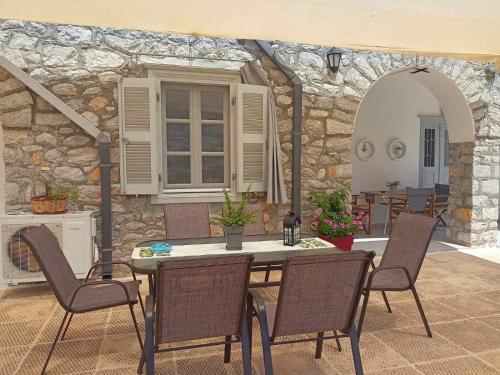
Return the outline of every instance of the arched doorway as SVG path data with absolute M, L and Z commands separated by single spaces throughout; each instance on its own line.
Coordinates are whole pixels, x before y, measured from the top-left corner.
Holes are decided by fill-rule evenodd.
M 400 181 L 400 188 L 411 187 L 432 187 L 436 184 L 450 185 L 446 237 L 451 241 L 470 244 L 470 239 L 458 235 L 463 229 L 462 219 L 471 220 L 472 208 L 472 172 L 474 136 L 474 121 L 471 108 L 459 87 L 447 75 L 436 69 L 430 68 L 416 73 L 413 67 L 405 67 L 387 73 L 372 84 L 362 99 L 356 115 L 353 137 L 352 156 L 353 163 L 352 182 L 353 193 L 367 191 L 388 190 L 387 183 Z M 374 223 L 384 227 L 387 221 L 387 208 L 383 205 L 375 205 L 372 216 Z

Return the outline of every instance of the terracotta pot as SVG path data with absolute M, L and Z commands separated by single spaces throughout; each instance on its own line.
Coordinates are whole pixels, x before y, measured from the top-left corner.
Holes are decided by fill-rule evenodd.
M 228 226 L 224 226 L 224 230 L 227 242 L 226 245 L 226 249 L 229 250 L 242 250 L 242 239 L 244 228 L 244 226 L 232 227 Z
M 352 248 L 354 238 L 351 234 L 351 236 L 337 237 L 332 237 L 320 234 L 319 233 L 319 238 L 320 238 L 329 242 L 336 246 L 338 248 L 344 251 L 349 252 L 353 249 Z

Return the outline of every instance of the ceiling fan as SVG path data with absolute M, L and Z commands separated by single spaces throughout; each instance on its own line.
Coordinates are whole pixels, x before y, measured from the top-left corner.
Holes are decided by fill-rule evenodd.
M 416 66 L 415 66 L 413 71 L 410 72 L 410 74 L 415 74 L 423 72 L 426 73 L 430 73 L 427 67 L 421 67 L 423 68 Z

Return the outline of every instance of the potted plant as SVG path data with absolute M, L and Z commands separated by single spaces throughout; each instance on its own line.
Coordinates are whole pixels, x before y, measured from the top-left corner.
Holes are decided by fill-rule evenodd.
M 249 188 L 242 196 L 241 200 L 238 205 L 232 201 L 227 190 L 224 190 L 225 207 L 223 208 L 222 215 L 212 217 L 213 221 L 223 225 L 225 235 L 227 240 L 226 247 L 227 250 L 242 250 L 242 238 L 245 224 L 255 222 L 256 218 L 256 211 L 252 211 L 246 210 L 249 199 Z
M 331 193 L 313 193 L 309 195 L 309 199 L 313 205 L 317 210 L 314 214 L 311 221 L 311 226 L 313 230 L 317 231 L 319 237 L 333 244 L 337 247 L 345 251 L 351 251 L 353 242 L 353 235 L 362 227 L 363 223 L 362 219 L 353 215 L 349 212 L 349 207 L 348 203 L 350 195 L 347 188 L 342 188 Z
M 58 214 L 67 212 L 69 200 L 78 199 L 78 192 L 74 189 L 70 187 L 58 185 L 51 179 L 43 179 L 45 189 L 45 193 L 43 195 L 37 196 L 31 198 L 32 212 L 36 214 Z
M 396 180 L 397 181 L 392 181 L 387 183 L 386 186 L 389 187 L 389 191 L 393 193 L 398 191 L 399 190 L 400 182 Z

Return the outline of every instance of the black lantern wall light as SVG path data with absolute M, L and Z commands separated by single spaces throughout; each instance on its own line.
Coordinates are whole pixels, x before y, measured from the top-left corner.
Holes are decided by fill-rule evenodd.
M 287 216 L 284 217 L 283 224 L 283 244 L 286 246 L 294 246 L 300 242 L 300 230 L 301 218 L 295 215 L 294 211 L 290 211 Z
M 337 73 L 340 67 L 341 60 L 342 56 L 342 53 L 340 49 L 336 48 L 331 48 L 327 53 L 327 62 L 329 70 L 333 73 Z

